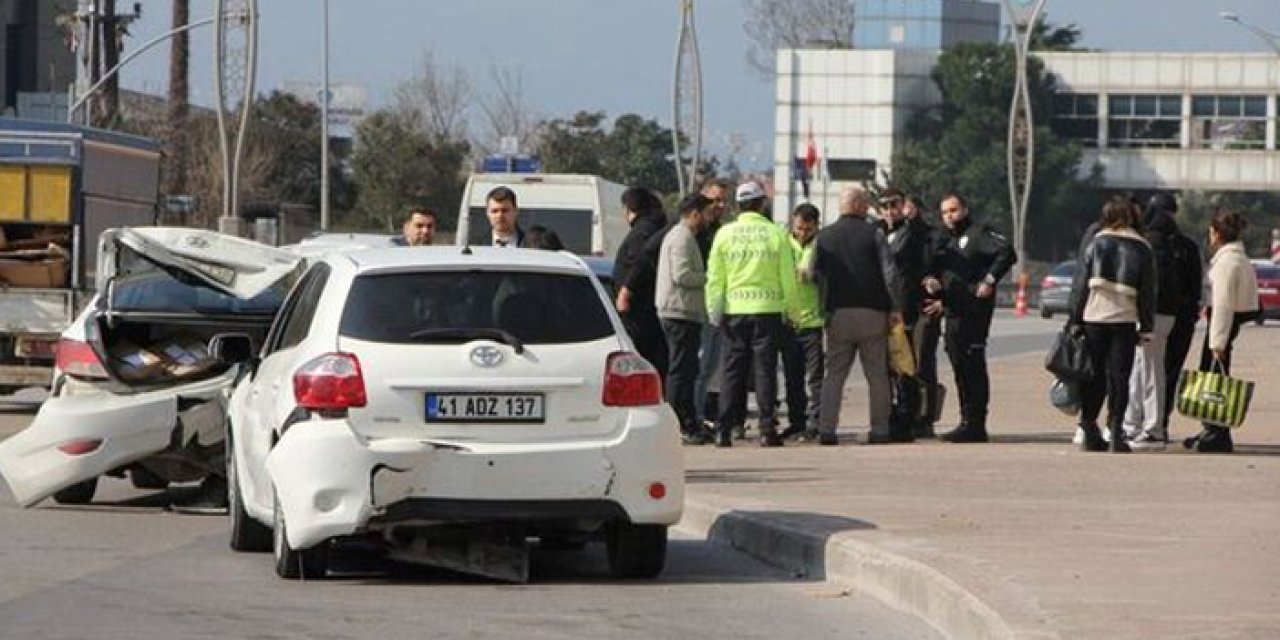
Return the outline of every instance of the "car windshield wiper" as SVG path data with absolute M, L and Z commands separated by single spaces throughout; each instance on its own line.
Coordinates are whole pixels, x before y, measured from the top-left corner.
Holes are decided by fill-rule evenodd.
M 505 330 L 494 328 L 431 328 L 413 332 L 408 336 L 412 339 L 442 338 L 447 339 L 488 339 L 503 343 L 512 347 L 516 354 L 524 354 L 524 343 L 512 333 Z

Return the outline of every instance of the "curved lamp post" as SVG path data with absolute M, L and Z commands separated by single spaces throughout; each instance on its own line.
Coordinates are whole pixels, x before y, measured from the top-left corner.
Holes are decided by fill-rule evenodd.
M 1019 274 L 1018 286 L 1025 286 L 1026 268 L 1025 240 L 1026 234 L 1026 219 L 1034 172 L 1034 123 L 1027 82 L 1027 60 L 1032 32 L 1047 0 L 1001 0 L 1015 29 L 1014 40 L 1016 59 L 1016 72 L 1014 96 L 1011 106 L 1007 153 L 1009 184 L 1015 250 L 1018 256 Z

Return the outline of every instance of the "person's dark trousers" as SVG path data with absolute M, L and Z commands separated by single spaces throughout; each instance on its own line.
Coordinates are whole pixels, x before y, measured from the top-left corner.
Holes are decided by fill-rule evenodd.
M 821 328 L 799 329 L 784 327 L 781 347 L 789 417 L 789 432 L 800 433 L 808 429 L 816 430 L 824 371 L 823 337 Z
M 967 311 L 965 316 L 947 317 L 945 343 L 954 374 L 960 406 L 961 426 L 985 433 L 989 399 L 989 378 L 986 357 L 986 346 L 994 309 L 993 304 L 975 306 Z
M 1129 380 L 1133 366 L 1138 337 L 1135 323 L 1087 323 L 1083 325 L 1087 345 L 1095 374 L 1081 389 L 1082 410 L 1081 415 L 1082 424 L 1096 425 L 1105 399 L 1108 411 L 1107 423 L 1113 442 L 1123 441 L 1123 419 L 1129 400 Z
M 664 381 L 664 385 L 668 369 L 667 341 L 655 309 L 649 308 L 637 308 L 622 315 L 623 323 L 639 354 L 655 367 Z
M 941 337 L 942 321 L 941 313 L 932 316 L 921 315 L 912 329 L 911 333 L 917 364 L 917 377 L 923 386 L 925 413 L 921 431 L 930 431 L 922 427 L 932 427 L 932 416 L 938 415 L 938 404 L 941 400 L 937 392 L 938 377 L 937 372 L 937 347 Z M 918 437 L 924 434 L 916 433 Z
M 665 382 L 667 399 L 678 417 L 682 433 L 694 435 L 702 432 L 701 426 L 698 422 L 694 396 L 694 391 L 698 370 L 698 356 L 702 323 L 672 319 L 661 319 L 661 325 L 666 337 L 669 362 L 668 374 Z
M 1207 329 L 1202 344 L 1199 366 L 1200 371 L 1218 371 L 1224 375 L 1230 375 L 1233 346 L 1242 325 L 1254 317 L 1250 314 L 1235 314 L 1232 323 L 1227 345 L 1221 361 L 1215 366 L 1209 346 L 1209 337 Z M 1233 451 L 1233 444 L 1230 429 L 1203 422 L 1201 432 L 1189 440 L 1189 446 L 1197 451 L 1208 452 L 1228 453 Z M 1206 327 L 1211 320 L 1213 312 L 1210 308 L 1206 321 Z
M 717 426 L 718 434 L 722 441 L 731 437 L 732 427 L 744 423 L 746 415 L 747 379 L 750 369 L 755 375 L 755 387 L 759 416 L 759 428 L 762 439 L 776 437 L 776 409 L 777 365 L 779 341 L 783 325 L 781 314 L 727 315 L 724 320 L 725 352 L 724 378 L 720 396 L 720 412 Z
M 1199 313 L 1180 314 L 1176 319 L 1167 343 L 1165 355 L 1166 385 L 1166 397 L 1165 410 L 1162 426 L 1165 434 L 1170 433 L 1168 427 L 1175 403 L 1178 381 L 1187 359 L 1194 337 L 1196 325 Z

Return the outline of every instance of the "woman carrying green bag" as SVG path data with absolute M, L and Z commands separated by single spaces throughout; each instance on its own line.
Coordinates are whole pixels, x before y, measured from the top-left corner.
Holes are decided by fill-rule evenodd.
M 1232 347 L 1242 324 L 1255 318 L 1259 308 L 1256 277 L 1241 240 L 1247 221 L 1236 212 L 1220 211 L 1213 216 L 1208 229 L 1209 251 L 1211 255 L 1209 275 L 1211 291 L 1208 326 L 1199 369 L 1203 371 L 1217 371 L 1225 375 L 1230 375 Z M 1229 429 L 1205 423 L 1200 434 L 1187 439 L 1183 444 L 1186 448 L 1205 453 L 1229 453 L 1233 451 L 1233 444 Z

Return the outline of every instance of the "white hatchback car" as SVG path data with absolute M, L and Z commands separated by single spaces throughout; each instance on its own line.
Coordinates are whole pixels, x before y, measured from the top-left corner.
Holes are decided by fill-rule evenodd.
M 634 349 L 599 282 L 581 259 L 566 253 L 529 250 L 430 247 L 378 249 L 332 254 L 317 260 L 291 291 L 257 356 L 248 337 L 230 334 L 215 338 L 210 350 L 226 361 L 248 363 L 248 373 L 233 391 L 229 406 L 228 487 L 232 549 L 246 551 L 274 549 L 276 572 L 285 578 L 325 576 L 330 552 L 347 540 L 376 543 L 394 557 L 520 581 L 528 578 L 528 544 L 535 539 L 548 546 L 578 546 L 593 538 L 605 539 L 612 576 L 653 577 L 663 570 L 668 526 L 680 520 L 683 504 L 683 459 L 675 416 L 663 401 L 659 374 Z

